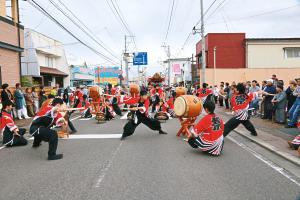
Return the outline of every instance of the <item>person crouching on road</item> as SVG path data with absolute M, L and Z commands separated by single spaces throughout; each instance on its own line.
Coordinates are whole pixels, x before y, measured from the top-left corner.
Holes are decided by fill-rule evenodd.
M 6 100 L 2 102 L 3 107 L 2 108 L 0 119 L 0 125 L 1 131 L 3 135 L 3 144 L 8 147 L 16 146 L 20 146 L 27 145 L 27 140 L 23 137 L 24 133 L 25 135 L 26 129 L 22 128 L 18 128 L 15 124 L 13 120 L 12 113 L 13 102 L 10 100 Z
M 191 129 L 192 137 L 188 139 L 188 141 L 189 145 L 193 148 L 198 149 L 206 153 L 217 156 L 220 155 L 223 148 L 224 140 L 223 134 L 224 126 L 223 120 L 214 113 L 215 107 L 215 103 L 212 101 L 206 101 L 203 105 L 204 110 L 207 114 L 192 128 Z
M 31 125 L 30 128 L 30 134 L 34 137 L 33 146 L 31 147 L 35 148 L 39 147 L 42 141 L 48 142 L 49 144 L 48 156 L 48 160 L 54 160 L 61 159 L 63 158 L 63 154 L 56 154 L 57 147 L 58 143 L 58 136 L 56 131 L 51 129 L 52 126 L 57 125 L 61 125 L 62 123 L 66 123 L 65 119 L 62 116 L 60 112 L 63 101 L 61 98 L 54 98 L 51 104 L 46 106 L 42 109 L 41 109 L 33 120 Z

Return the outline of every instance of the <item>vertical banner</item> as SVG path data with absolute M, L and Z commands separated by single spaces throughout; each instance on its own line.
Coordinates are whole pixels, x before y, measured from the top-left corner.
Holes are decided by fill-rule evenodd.
M 173 64 L 172 67 L 173 74 L 178 74 L 176 75 L 181 74 L 181 69 L 180 64 Z

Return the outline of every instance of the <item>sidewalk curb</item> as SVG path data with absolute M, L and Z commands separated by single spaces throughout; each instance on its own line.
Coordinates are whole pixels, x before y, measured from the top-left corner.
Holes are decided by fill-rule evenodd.
M 297 157 L 284 152 L 280 151 L 275 147 L 265 142 L 258 138 L 255 138 L 255 136 L 249 136 L 238 131 L 234 130 L 234 132 L 235 132 L 241 136 L 247 139 L 248 139 L 253 142 L 264 148 L 277 155 L 300 167 L 300 158 Z

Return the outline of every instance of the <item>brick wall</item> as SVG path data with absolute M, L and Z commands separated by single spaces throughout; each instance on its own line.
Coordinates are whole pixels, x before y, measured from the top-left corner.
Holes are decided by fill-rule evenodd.
M 19 56 L 18 52 L 2 49 L 0 47 L 0 63 L 1 69 L 2 83 L 7 83 L 11 86 L 13 86 L 17 83 L 20 82 L 20 73 Z
M 16 46 L 18 46 L 18 36 L 17 27 L 5 22 L 0 20 L 0 41 Z M 23 37 L 22 35 L 21 37 Z

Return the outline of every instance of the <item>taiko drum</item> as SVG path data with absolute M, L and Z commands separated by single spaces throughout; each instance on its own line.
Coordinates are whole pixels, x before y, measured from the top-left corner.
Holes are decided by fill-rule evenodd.
M 186 88 L 184 87 L 176 87 L 175 93 L 176 91 L 176 97 L 183 96 L 181 95 L 186 95 Z
M 135 84 L 130 84 L 129 89 L 129 93 L 130 91 L 131 96 L 135 97 L 139 95 L 140 89 L 139 85 Z
M 189 118 L 196 117 L 202 112 L 202 104 L 201 100 L 197 97 L 192 95 L 183 95 L 177 98 L 176 99 L 174 103 L 174 110 L 175 114 L 179 117 Z

